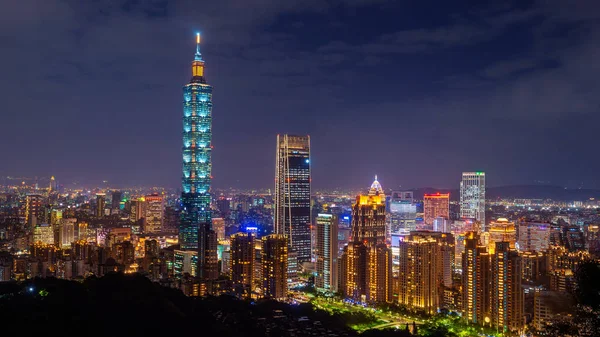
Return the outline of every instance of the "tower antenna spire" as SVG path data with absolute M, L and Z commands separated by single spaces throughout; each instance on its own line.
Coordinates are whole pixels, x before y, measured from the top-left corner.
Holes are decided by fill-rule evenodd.
M 202 60 L 201 54 L 200 52 L 200 48 L 201 36 L 199 32 L 197 32 L 196 35 L 196 47 L 195 60 L 199 60 L 198 61 Z

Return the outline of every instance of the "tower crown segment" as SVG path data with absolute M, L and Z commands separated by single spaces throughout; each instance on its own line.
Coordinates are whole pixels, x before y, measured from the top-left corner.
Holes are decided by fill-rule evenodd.
M 377 174 L 370 188 L 369 193 L 370 196 L 381 195 L 383 196 L 385 194 L 381 185 L 378 181 Z
M 191 82 L 205 83 L 204 76 L 203 78 L 204 72 L 204 61 L 200 52 L 200 42 L 201 40 L 200 33 L 196 33 L 196 50 L 193 63 L 192 61 L 192 78 Z

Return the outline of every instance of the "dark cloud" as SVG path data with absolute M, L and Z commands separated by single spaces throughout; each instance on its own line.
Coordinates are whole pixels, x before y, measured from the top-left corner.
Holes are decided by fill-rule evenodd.
M 388 186 L 454 186 L 462 170 L 487 169 L 491 184 L 526 183 L 537 179 L 568 185 L 575 174 L 590 185 L 600 186 L 594 172 L 585 168 L 600 165 L 593 155 L 592 126 L 599 122 L 600 90 L 598 5 L 593 1 L 546 1 L 525 5 L 521 2 L 473 7 L 460 4 L 413 7 L 390 1 L 343 0 L 167 1 L 77 1 L 25 0 L 9 3 L 0 14 L 0 42 L 3 46 L 0 67 L 2 89 L 0 147 L 3 158 L 0 174 L 57 175 L 66 180 L 98 181 L 107 179 L 121 185 L 154 184 L 177 186 L 180 173 L 180 87 L 188 80 L 194 32 L 201 29 L 209 83 L 214 84 L 214 181 L 216 186 L 267 187 L 272 183 L 275 133 L 309 133 L 312 137 L 315 187 L 363 186 L 377 173 Z

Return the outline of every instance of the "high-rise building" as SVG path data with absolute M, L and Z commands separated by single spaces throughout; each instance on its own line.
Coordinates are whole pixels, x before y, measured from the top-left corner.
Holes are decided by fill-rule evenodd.
M 360 242 L 366 245 L 376 245 L 381 243 L 385 243 L 386 237 L 385 195 L 381 186 L 376 177 L 370 188 L 368 195 L 358 195 L 352 209 L 351 240 L 355 242 Z
M 479 246 L 479 237 L 473 232 L 466 234 L 465 243 L 465 249 L 462 258 L 462 306 L 463 316 L 466 321 L 471 323 L 482 324 L 490 322 L 491 318 L 491 278 L 491 273 L 490 258 L 485 246 Z
M 433 231 L 446 233 L 450 233 L 451 232 L 450 227 L 450 221 L 446 218 L 442 217 L 438 217 L 433 220 Z
M 263 294 L 267 297 L 278 299 L 286 298 L 288 289 L 287 277 L 288 269 L 287 262 L 288 264 L 288 238 L 282 234 L 272 234 L 262 238 L 262 244 L 261 257 Z
M 40 195 L 36 194 L 30 194 L 26 196 L 26 201 L 25 220 L 29 228 L 33 231 L 36 225 L 44 222 L 44 197 Z
M 187 274 L 191 276 L 197 276 L 198 256 L 198 252 L 190 250 L 175 250 L 174 254 L 173 273 L 176 278 L 181 278 Z
M 57 190 L 57 184 L 56 180 L 54 176 L 51 176 L 49 186 L 49 191 L 50 193 L 58 191 Z
M 550 235 L 552 227 L 551 223 L 527 222 L 520 222 L 518 226 L 518 249 L 522 251 L 530 251 L 543 252 L 547 250 L 550 244 Z
M 275 233 L 287 235 L 290 251 L 290 255 L 295 254 L 298 264 L 311 261 L 311 235 L 310 228 L 311 214 L 310 199 L 311 193 L 310 136 L 295 136 L 286 134 L 277 136 L 275 176 L 275 213 L 274 217 Z
M 145 197 L 141 197 L 136 200 L 132 200 L 131 203 L 131 209 L 130 220 L 137 222 L 144 218 L 145 221 L 146 213 L 146 209 L 147 203 L 146 205 Z
M 389 206 L 389 224 L 391 233 L 398 233 L 401 231 L 411 231 L 416 229 L 416 205 L 414 202 L 412 191 L 393 191 L 390 197 Z
M 75 241 L 75 225 L 78 219 L 72 218 L 64 218 L 59 221 L 58 232 L 58 244 L 57 244 L 59 248 L 70 248 L 72 243 Z
M 203 224 L 199 229 L 199 233 L 198 264 L 198 276 L 203 279 L 214 280 L 218 278 L 219 271 L 218 270 L 218 247 L 217 236 L 214 230 L 210 229 L 210 224 Z
M 34 244 L 39 243 L 47 245 L 54 245 L 54 231 L 52 225 L 46 224 L 43 224 L 36 226 L 34 230 L 34 238 L 33 242 Z
M 212 221 L 212 226 L 217 236 L 217 241 L 221 241 L 225 239 L 225 222 L 223 218 L 213 218 Z
M 423 205 L 424 215 L 423 219 L 426 225 L 432 225 L 435 218 L 441 217 L 449 219 L 449 193 L 443 194 L 438 192 L 434 194 L 424 194 L 424 203 Z
M 391 302 L 392 298 L 392 279 L 392 258 L 391 249 L 388 248 L 386 244 L 381 243 L 374 245 L 370 245 L 367 252 L 367 266 L 368 270 L 367 274 L 366 283 L 367 292 L 366 296 L 366 300 L 371 303 L 382 303 Z
M 514 223 L 505 218 L 499 218 L 495 221 L 491 221 L 489 225 L 489 242 L 488 251 L 490 254 L 494 254 L 496 245 L 496 243 L 501 242 L 508 242 L 510 246 L 510 249 L 515 249 L 517 240 L 516 228 Z
M 485 172 L 462 172 L 462 180 L 460 184 L 460 218 L 473 218 L 480 222 L 483 232 L 485 228 Z
M 254 277 L 255 243 L 255 236 L 251 233 L 236 233 L 230 237 L 230 266 L 229 271 L 231 281 L 236 291 L 249 294 L 252 288 Z
M 330 214 L 318 214 L 316 221 L 316 257 L 317 255 L 316 266 L 315 287 L 320 290 L 332 292 L 337 292 L 338 278 L 338 220 L 337 216 Z
M 144 232 L 149 233 L 153 233 L 160 232 L 162 229 L 164 217 L 164 198 L 156 193 L 151 195 L 147 195 L 145 198 L 145 225 Z
M 430 314 L 436 313 L 440 305 L 440 276 L 443 273 L 441 259 L 442 259 L 441 248 L 436 239 L 431 236 L 412 235 L 399 243 L 399 267 L 400 265 L 398 299 L 400 304 L 408 306 L 409 308 L 422 310 Z
M 123 195 L 121 191 L 112 191 L 111 198 L 111 208 L 113 211 L 117 211 L 121 208 L 121 204 L 122 196 Z
M 344 295 L 363 302 L 385 302 L 391 300 L 392 280 L 392 256 L 391 251 L 385 243 L 386 239 L 386 226 L 385 197 L 384 192 L 376 176 L 367 195 L 358 195 L 352 210 L 351 238 L 342 256 L 342 264 L 345 268 L 342 272 L 340 283 L 344 286 L 341 290 Z
M 510 247 L 509 242 L 496 242 L 491 264 L 492 298 L 492 309 L 491 324 L 498 330 L 504 332 L 516 332 L 523 328 L 524 321 L 524 294 L 521 286 L 522 266 L 520 257 L 515 249 Z
M 99 217 L 105 216 L 104 215 L 105 213 L 104 212 L 106 204 L 106 194 L 102 193 L 98 193 L 97 195 L 96 193 L 96 216 Z
M 196 52 L 191 66 L 192 72 L 191 80 L 183 88 L 183 146 L 182 155 L 183 163 L 182 174 L 181 217 L 179 236 L 179 242 L 182 250 L 197 250 L 204 244 L 200 244 L 200 227 L 204 226 L 204 231 L 211 229 L 211 221 L 210 196 L 212 160 L 211 154 L 212 150 L 212 87 L 206 81 L 204 75 L 204 61 L 200 52 L 200 36 L 198 33 L 196 43 Z M 200 265 L 205 263 L 199 260 Z
M 540 283 L 543 277 L 547 276 L 547 269 L 546 264 L 547 260 L 545 255 L 541 252 L 533 251 L 526 251 L 521 253 L 522 267 L 522 277 L 523 281 Z

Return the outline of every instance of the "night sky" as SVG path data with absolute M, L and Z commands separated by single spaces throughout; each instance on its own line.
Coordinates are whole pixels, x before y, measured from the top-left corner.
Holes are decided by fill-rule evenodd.
M 500 5 L 500 1 L 421 1 L 349 0 L 89 1 L 20 0 L 3 2 L 0 12 L 0 175 L 43 176 L 56 175 L 61 182 L 97 183 L 103 180 L 119 186 L 150 185 L 179 186 L 181 174 L 182 85 L 189 81 L 197 30 L 203 34 L 201 50 L 206 63 L 206 79 L 213 87 L 213 174 L 215 187 L 273 187 L 276 133 L 311 134 L 313 183 L 315 189 L 338 187 L 368 187 L 376 173 L 384 187 L 457 187 L 462 171 L 486 170 L 489 185 L 533 184 L 537 181 L 573 187 L 599 188 L 600 84 L 600 1 L 515 1 Z

